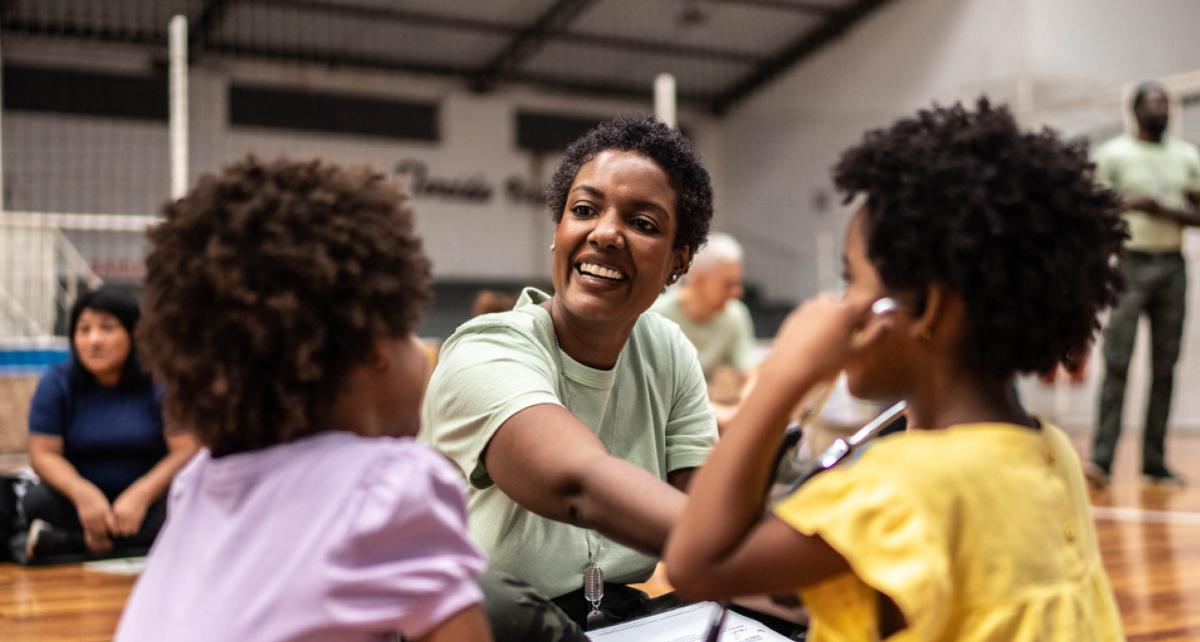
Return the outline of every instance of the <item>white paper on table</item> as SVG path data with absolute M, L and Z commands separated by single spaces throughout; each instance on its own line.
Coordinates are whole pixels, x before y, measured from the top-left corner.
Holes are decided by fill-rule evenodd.
M 83 563 L 84 570 L 115 575 L 138 575 L 144 570 L 146 557 L 117 558 L 87 562 Z
M 712 602 L 702 602 L 655 615 L 607 627 L 587 633 L 587 637 L 594 642 L 704 642 L 714 611 L 721 606 Z M 788 638 L 776 633 L 757 621 L 730 610 L 722 629 L 721 642 L 787 642 Z

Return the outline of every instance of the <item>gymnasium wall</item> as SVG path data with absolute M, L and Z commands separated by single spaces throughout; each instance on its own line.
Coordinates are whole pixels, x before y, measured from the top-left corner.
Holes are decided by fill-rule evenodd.
M 729 229 L 747 245 L 747 272 L 769 297 L 796 300 L 839 285 L 841 234 L 849 213 L 833 190 L 828 172 L 842 149 L 858 140 L 867 128 L 878 127 L 935 100 L 969 99 L 982 93 L 1012 104 L 1025 121 L 1062 127 L 1073 134 L 1106 137 L 1121 130 L 1122 117 L 1118 105 L 1087 105 L 1097 94 L 1119 95 L 1121 87 L 1151 77 L 1200 70 L 1200 52 L 1195 43 L 1195 25 L 1200 24 L 1200 3 L 1189 0 L 1008 0 L 907 0 L 888 4 L 845 37 L 797 67 L 720 122 L 723 187 L 718 197 Z M 1187 245 L 1191 261 L 1190 315 L 1182 362 L 1177 372 L 1174 425 L 1200 431 L 1200 397 L 1186 392 L 1200 389 L 1200 232 L 1192 231 Z M 1022 394 L 1040 412 L 1070 426 L 1091 426 L 1101 363 L 1094 359 L 1083 384 L 1054 387 L 1024 381 Z M 1126 406 L 1127 426 L 1140 426 L 1144 407 L 1146 363 L 1134 365 Z M 1190 98 L 1176 119 L 1185 137 L 1200 143 L 1200 107 Z
M 376 74 L 309 66 L 210 60 L 190 68 L 189 157 L 192 180 L 250 152 L 267 159 L 282 155 L 295 158 L 320 157 L 348 164 L 366 164 L 406 181 L 414 195 L 413 205 L 438 279 L 539 281 L 547 275 L 552 226 L 544 209 L 537 201 L 560 151 L 518 148 L 517 113 L 549 114 L 596 121 L 624 113 L 652 111 L 650 87 L 644 102 L 562 97 L 519 87 L 476 95 L 459 82 L 394 74 Z M 3 121 L 6 209 L 16 211 L 153 214 L 165 198 L 169 187 L 167 123 L 7 109 Z M 413 102 L 434 107 L 434 139 L 312 131 L 231 124 L 230 90 L 235 87 Z M 4 64 L 144 73 L 148 65 L 145 55 L 101 45 L 65 45 L 63 41 L 42 42 L 30 38 L 5 42 Z M 72 238 L 102 276 L 129 276 L 126 262 L 142 255 L 141 243 L 72 233 Z M 679 120 L 706 161 L 715 165 L 714 122 L 707 116 L 684 111 Z

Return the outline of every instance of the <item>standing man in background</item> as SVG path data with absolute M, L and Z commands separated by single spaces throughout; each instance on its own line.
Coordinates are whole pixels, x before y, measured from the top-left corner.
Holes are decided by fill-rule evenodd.
M 1183 227 L 1200 225 L 1200 153 L 1193 144 L 1167 136 L 1169 100 L 1166 88 L 1157 82 L 1147 82 L 1138 86 L 1131 104 L 1138 132 L 1117 137 L 1100 146 L 1095 155 L 1097 179 L 1123 196 L 1124 216 L 1130 231 L 1121 265 L 1127 287 L 1111 314 L 1104 335 L 1105 374 L 1099 401 L 1099 423 L 1094 438 L 1091 458 L 1084 470 L 1093 487 L 1102 488 L 1108 485 L 1115 449 L 1121 432 L 1126 381 L 1139 320 L 1143 313 L 1150 319 L 1151 381 L 1143 436 L 1142 471 L 1147 482 L 1182 485 L 1184 480 L 1165 465 L 1164 444 L 1172 397 L 1174 369 L 1179 355 L 1185 314 L 1186 266 L 1182 251 Z

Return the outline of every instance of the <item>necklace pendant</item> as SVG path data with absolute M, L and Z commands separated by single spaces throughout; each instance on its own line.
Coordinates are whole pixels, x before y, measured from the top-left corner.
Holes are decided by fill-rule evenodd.
M 584 597 L 590 603 L 591 608 L 586 617 L 586 628 L 590 630 L 603 625 L 605 620 L 604 616 L 599 609 L 604 593 L 604 575 L 602 569 L 594 562 L 590 562 L 584 570 Z

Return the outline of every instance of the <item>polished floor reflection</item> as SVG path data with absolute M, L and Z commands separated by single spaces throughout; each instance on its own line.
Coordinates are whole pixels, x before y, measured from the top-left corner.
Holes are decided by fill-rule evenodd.
M 1186 436 L 1171 439 L 1168 446 L 1168 463 L 1191 482 L 1185 488 L 1175 488 L 1141 484 L 1136 437 L 1123 440 L 1114 471 L 1114 483 L 1108 490 L 1091 493 L 1101 551 L 1117 598 L 1128 639 L 1132 641 L 1200 641 L 1200 437 Z

